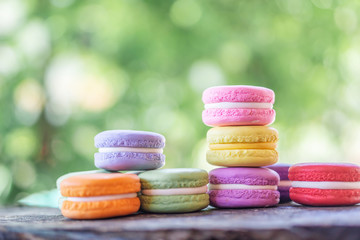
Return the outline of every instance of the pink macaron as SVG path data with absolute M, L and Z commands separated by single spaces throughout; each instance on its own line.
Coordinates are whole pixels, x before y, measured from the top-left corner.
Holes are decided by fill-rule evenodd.
M 202 118 L 204 123 L 209 126 L 230 126 L 253 125 L 268 125 L 274 122 L 276 113 L 273 107 L 275 96 L 274 92 L 270 89 L 262 87 L 238 85 L 236 86 L 217 86 L 206 89 L 203 93 L 202 99 L 205 105 L 205 109 L 202 114 Z

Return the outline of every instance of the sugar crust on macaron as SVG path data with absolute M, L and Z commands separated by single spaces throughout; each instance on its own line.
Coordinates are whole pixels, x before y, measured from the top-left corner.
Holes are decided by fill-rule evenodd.
M 146 212 L 169 213 L 181 213 L 197 211 L 207 207 L 209 204 L 209 197 L 207 193 L 208 174 L 205 170 L 190 168 L 179 168 L 175 169 L 161 169 L 143 172 L 139 175 L 142 186 L 141 197 L 140 195 L 141 203 L 141 210 Z
M 202 118 L 204 123 L 209 126 L 230 126 L 253 125 L 268 125 L 274 122 L 276 113 L 273 107 L 275 96 L 274 92 L 270 89 L 262 87 L 239 85 L 235 85 L 231 86 L 218 86 L 209 88 L 204 91 L 202 99 L 205 105 L 205 109 L 202 114 Z
M 228 126 L 226 127 L 215 127 L 210 129 L 207 134 L 207 141 L 209 144 L 209 149 L 206 154 L 206 158 L 209 163 L 216 166 L 235 167 L 255 167 L 271 165 L 278 161 L 278 153 L 276 149 L 278 138 L 278 133 L 276 129 L 265 126 Z
M 138 211 L 140 207 L 140 201 L 137 195 L 141 188 L 139 177 L 134 174 L 110 173 L 93 173 L 91 174 L 84 174 L 71 176 L 63 179 L 60 183 L 60 190 L 62 197 L 60 204 L 61 211 L 64 216 L 73 219 L 96 219 L 127 215 Z
M 94 155 L 95 159 L 95 166 L 104 169 L 111 171 L 130 170 L 150 170 L 162 167 L 165 163 L 165 156 L 163 153 L 163 149 L 165 145 L 165 137 L 160 134 L 152 132 L 129 130 L 111 130 L 102 132 L 95 136 L 95 145 L 100 151 Z
M 294 201 L 301 204 L 315 206 L 335 206 L 352 205 L 360 203 L 360 166 L 354 164 L 344 163 L 304 163 L 293 165 L 289 170 L 289 178 L 292 182 L 292 186 L 290 189 L 290 198 Z
M 221 208 L 235 208 L 258 207 L 264 207 L 273 206 L 279 203 L 280 194 L 277 190 L 277 186 L 279 182 L 279 175 L 272 170 L 265 168 L 218 168 L 209 172 L 209 180 L 210 182 L 209 187 L 210 205 Z

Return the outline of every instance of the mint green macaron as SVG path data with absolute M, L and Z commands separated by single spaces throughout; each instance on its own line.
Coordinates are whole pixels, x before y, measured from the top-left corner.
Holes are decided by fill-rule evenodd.
M 209 197 L 207 193 L 208 174 L 205 170 L 193 168 L 178 168 L 176 169 L 162 169 L 147 171 L 140 174 L 139 175 L 141 181 L 142 191 L 142 195 L 140 196 L 141 206 L 141 210 L 146 212 L 163 213 L 182 213 L 198 211 L 209 206 Z

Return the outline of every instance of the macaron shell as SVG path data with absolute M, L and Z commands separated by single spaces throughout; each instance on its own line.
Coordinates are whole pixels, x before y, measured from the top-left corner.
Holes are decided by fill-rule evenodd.
M 67 178 L 60 182 L 60 187 L 61 195 L 67 197 L 85 197 L 98 196 L 120 194 L 130 193 L 134 193 L 139 192 L 141 187 L 139 177 L 134 174 L 110 173 L 97 173 L 91 174 L 78 175 Z
M 339 190 L 337 189 L 321 189 L 299 188 L 290 188 L 290 197 L 293 201 L 303 205 L 318 206 L 341 206 L 352 205 L 360 203 L 360 189 Z
M 207 142 L 210 144 L 226 144 L 247 143 L 276 143 L 278 140 L 278 131 L 274 128 L 263 126 L 233 126 L 231 127 L 215 127 L 210 129 L 207 133 Z
M 247 190 L 209 190 L 210 201 L 210 205 L 215 207 L 222 208 L 238 208 L 259 207 L 264 207 L 273 206 L 279 203 L 280 192 L 272 190 Z
M 96 219 L 107 218 L 111 217 L 128 215 L 134 213 L 138 211 L 140 207 L 140 201 L 138 197 L 134 198 L 122 199 L 105 201 L 87 202 L 74 202 L 65 200 L 62 204 L 61 211 L 64 216 L 68 218 L 75 219 Z
M 289 180 L 288 176 L 289 170 L 289 168 L 293 165 L 289 164 L 279 163 L 274 165 L 268 166 L 266 167 L 275 171 L 279 174 L 280 178 L 280 180 Z
M 72 176 L 87 174 L 100 173 L 108 173 L 108 171 L 101 169 L 99 169 L 97 170 L 84 171 L 72 172 L 68 173 L 59 177 L 56 181 L 56 185 L 58 190 L 60 191 L 60 184 L 63 180 Z
M 95 166 L 99 168 L 105 169 L 111 171 L 134 170 L 150 170 L 159 168 L 165 165 L 165 155 L 158 153 L 148 153 L 126 152 L 111 152 L 109 153 L 94 153 L 95 162 Z
M 100 133 L 95 136 L 95 145 L 97 148 L 110 147 L 124 147 L 145 148 L 163 148 L 165 145 L 165 137 L 160 134 L 152 132 L 141 131 L 127 130 L 111 130 L 105 131 Z
M 139 175 L 142 186 L 142 189 L 159 189 L 180 188 L 191 188 L 205 186 L 208 182 L 208 174 L 205 170 L 194 168 L 175 168 L 173 169 L 161 169 L 149 171 L 144 172 Z
M 257 185 L 278 185 L 279 181 L 279 177 L 277 173 L 272 170 L 265 168 L 218 168 L 209 172 L 209 182 L 212 184 L 234 184 Z
M 208 162 L 213 165 L 219 166 L 232 167 L 254 167 L 265 166 L 275 164 L 278 160 L 278 153 L 276 150 L 262 149 L 247 149 L 245 150 L 208 150 L 206 154 L 206 158 Z
M 360 181 L 360 166 L 354 164 L 338 163 L 305 163 L 301 164 L 296 164 L 289 168 L 289 179 L 293 181 L 333 181 L 352 182 L 356 182 Z
M 184 213 L 198 211 L 205 208 L 209 205 L 209 198 L 208 194 L 198 194 L 194 195 L 183 195 L 161 196 L 150 196 L 142 195 L 140 196 L 141 204 L 141 210 L 146 212 L 163 213 Z
M 209 126 L 245 126 L 249 125 L 258 126 L 263 126 L 272 124 L 275 121 L 276 113 L 274 109 L 205 109 L 202 113 L 202 119 L 205 124 Z
M 235 85 L 231 86 L 217 86 L 206 89 L 203 93 L 202 99 L 205 104 L 211 103 L 226 102 L 255 102 L 274 103 L 275 99 L 275 93 L 270 89 L 262 87 L 241 85 Z

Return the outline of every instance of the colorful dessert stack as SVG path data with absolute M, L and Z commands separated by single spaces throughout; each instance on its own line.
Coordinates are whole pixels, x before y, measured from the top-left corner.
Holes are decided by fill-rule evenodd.
M 95 165 L 100 168 L 112 171 L 134 170 L 141 171 L 138 175 L 141 184 L 140 207 L 141 211 L 150 212 L 170 213 L 179 212 L 190 212 L 200 210 L 208 206 L 209 202 L 209 198 L 207 192 L 208 175 L 206 171 L 199 169 L 184 168 L 174 169 L 160 169 L 165 163 L 165 155 L 163 155 L 163 149 L 165 145 L 165 137 L 157 133 L 125 130 L 114 130 L 100 133 L 95 137 L 95 145 L 99 148 L 99 152 L 95 154 Z
M 98 170 L 70 173 L 60 177 L 57 181 L 57 185 L 61 195 L 60 206 L 62 214 L 66 217 L 74 219 L 93 219 L 113 217 L 126 215 L 137 212 L 140 208 L 141 203 L 138 194 L 141 190 L 140 178 L 138 176 L 138 172 L 119 173 L 118 171 L 142 171 L 156 169 L 162 167 L 165 163 L 165 156 L 162 151 L 165 145 L 165 139 L 162 135 L 151 132 L 128 130 L 112 130 L 102 132 L 95 136 L 95 145 L 100 151 L 94 155 L 95 161 L 95 166 L 102 170 Z
M 205 170 L 189 168 L 175 169 L 157 169 L 165 165 L 165 157 L 163 150 L 165 143 L 164 136 L 151 132 L 128 130 L 112 130 L 102 132 L 95 136 L 95 145 L 99 150 L 94 156 L 96 165 L 100 170 L 78 172 L 66 174 L 57 180 L 57 186 L 61 195 L 60 206 L 62 214 L 66 217 L 74 219 L 96 219 L 128 215 L 139 211 L 168 213 L 181 212 L 191 212 L 201 210 L 209 205 L 209 197 L 207 193 L 208 174 Z
M 207 139 L 209 146 L 206 156 L 208 162 L 212 165 L 226 167 L 215 169 L 209 172 L 209 185 L 210 205 L 221 208 L 265 207 L 275 205 L 279 203 L 280 192 L 276 189 L 279 183 L 279 176 L 275 171 L 262 167 L 274 164 L 278 161 L 278 153 L 276 150 L 278 138 L 278 133 L 276 129 L 267 126 L 274 122 L 275 118 L 275 111 L 273 107 L 275 96 L 274 92 L 267 88 L 251 86 L 239 86 L 219 86 L 206 89 L 203 93 L 202 99 L 205 105 L 205 109 L 202 114 L 203 122 L 207 125 L 212 127 L 207 134 Z

